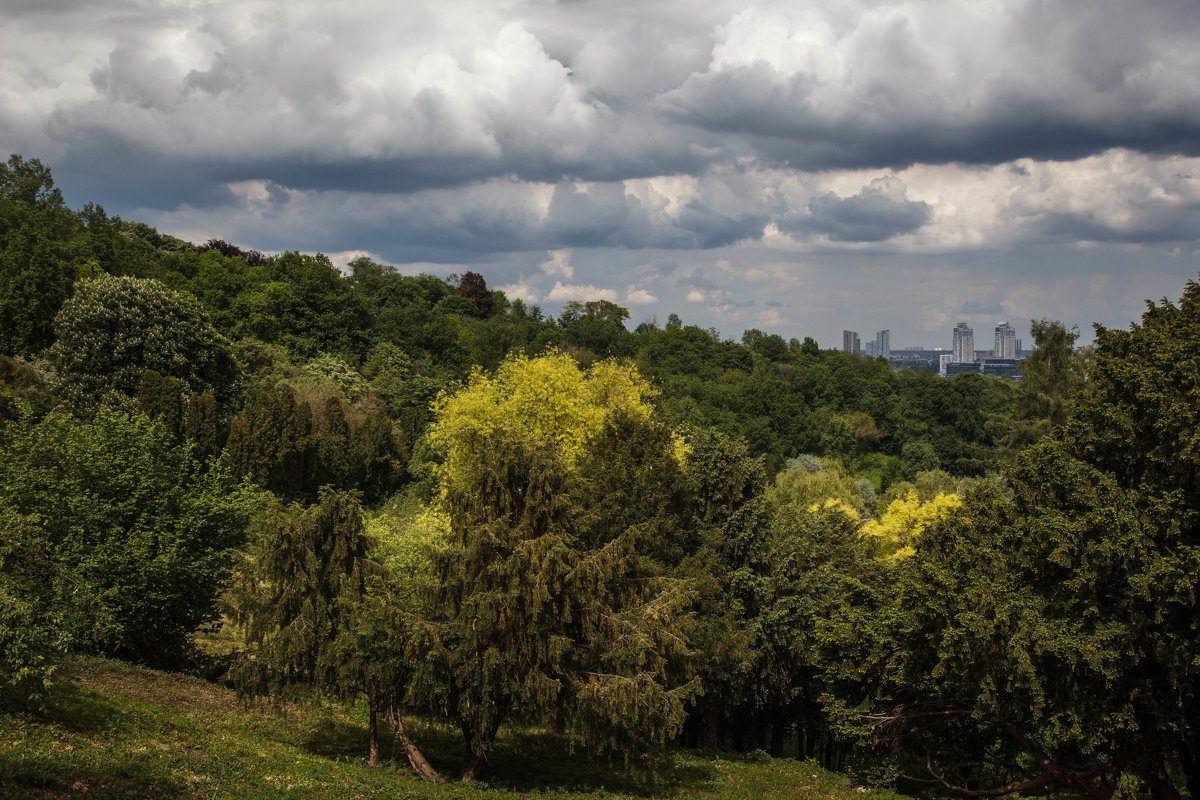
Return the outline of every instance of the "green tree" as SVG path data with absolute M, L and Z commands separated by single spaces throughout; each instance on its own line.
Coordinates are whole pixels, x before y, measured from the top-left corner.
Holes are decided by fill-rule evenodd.
M 590 358 L 613 356 L 625 356 L 630 354 L 623 345 L 628 339 L 629 335 L 623 324 L 629 317 L 629 311 L 605 299 L 585 302 L 572 301 L 565 304 L 558 319 L 558 324 L 567 343 L 590 354 Z
M 248 399 L 242 410 L 231 422 L 227 447 L 230 466 L 235 475 L 290 498 L 305 498 L 314 494 L 319 465 L 312 409 L 308 402 L 298 400 L 295 390 L 287 383 L 261 390 Z
M 0 163 L 0 248 L 6 247 L 12 234 L 27 225 L 49 240 L 59 240 L 67 237 L 77 226 L 74 216 L 66 206 L 60 190 L 56 188 L 49 168 L 36 158 L 28 159 L 13 153 L 5 163 Z
M 441 628 L 441 646 L 450 680 L 451 707 L 461 724 L 471 756 L 462 773 L 465 780 L 473 779 L 484 767 L 499 725 L 508 720 L 563 717 L 590 748 L 638 750 L 674 736 L 684 720 L 684 706 L 696 688 L 695 681 L 679 680 L 687 649 L 673 629 L 687 599 L 684 583 L 670 577 L 666 564 L 680 555 L 673 492 L 680 484 L 682 443 L 654 419 L 651 388 L 630 367 L 602 361 L 585 373 L 566 355 L 550 354 L 537 359 L 509 357 L 493 377 L 477 372 L 460 392 L 440 399 L 430 439 L 444 452 L 437 506 L 446 526 L 446 539 L 435 560 L 445 618 Z
M 1062 322 L 1044 319 L 1031 321 L 1031 331 L 1035 344 L 1034 352 L 1021 363 L 1022 379 L 1013 390 L 1010 404 L 997 419 L 998 436 L 1009 450 L 1015 452 L 1032 443 L 1066 421 L 1073 406 L 1075 396 L 1087 388 L 1088 355 L 1075 350 L 1074 346 L 1079 334 L 1075 327 L 1068 329 Z
M 75 276 L 74 268 L 64 264 L 55 256 L 50 245 L 40 231 L 27 223 L 12 233 L 0 254 L 0 351 L 15 355 L 30 355 L 41 351 L 53 342 L 53 321 L 64 301 L 70 296 Z
M 760 605 L 754 621 L 755 681 L 753 702 L 762 726 L 770 728 L 772 755 L 783 755 L 783 742 L 790 730 L 795 732 L 801 757 L 818 759 L 826 768 L 841 771 L 854 735 L 841 727 L 836 711 L 859 706 L 871 697 L 873 688 L 866 675 L 890 648 L 882 624 L 888 613 L 887 575 L 871 540 L 860 535 L 859 510 L 833 498 L 814 504 L 775 501 L 770 517 L 766 557 L 760 569 L 761 581 Z
M 140 382 L 137 397 L 139 411 L 150 418 L 161 419 L 167 430 L 177 437 L 181 437 L 183 433 L 185 401 L 183 382 L 178 379 L 162 375 L 154 370 L 146 370 Z
M 368 557 L 371 542 L 366 534 L 360 502 L 355 494 L 325 487 L 313 507 L 273 505 L 256 521 L 253 545 L 238 569 L 232 594 L 234 615 L 251 650 L 233 669 L 241 691 L 295 698 L 313 693 L 347 699 L 365 692 L 369 708 L 369 754 L 372 767 L 379 761 L 377 716 L 381 707 L 379 685 L 371 679 L 374 665 L 361 640 L 365 614 L 370 607 L 367 590 L 369 573 L 377 567 Z
M 757 678 L 753 621 L 761 606 L 761 566 L 766 562 L 767 530 L 763 499 L 766 480 L 763 457 L 752 457 L 744 440 L 735 440 L 711 429 L 697 432 L 689 438 L 689 468 L 694 508 L 693 525 L 698 540 L 679 570 L 694 583 L 696 597 L 686 633 L 697 652 L 696 671 L 706 691 L 693 701 L 690 737 L 715 750 L 731 732 L 740 732 L 740 718 L 751 703 Z
M 235 389 L 237 370 L 227 343 L 212 328 L 199 304 L 190 296 L 178 294 L 155 280 L 103 276 L 79 285 L 73 297 L 65 303 L 55 319 L 56 342 L 49 352 L 62 377 L 61 393 L 77 408 L 92 409 L 104 397 L 135 398 L 146 369 L 183 381 L 184 390 L 193 393 L 212 391 L 219 400 L 229 401 Z
M 72 633 L 84 626 L 69 616 L 82 612 L 83 608 L 62 603 L 57 594 L 69 585 L 53 557 L 51 548 L 45 538 L 41 519 L 35 515 L 27 516 L 10 507 L 0 505 L 0 698 L 39 699 L 50 689 L 58 659 L 73 645 Z
M 0 505 L 23 515 L 36 530 L 35 545 L 52 567 L 44 572 L 35 595 L 52 598 L 62 619 L 72 622 L 67 640 L 135 660 L 162 665 L 177 664 L 188 655 L 189 637 L 199 624 L 215 619 L 215 594 L 230 571 L 232 547 L 242 539 L 254 496 L 242 492 L 219 461 L 205 470 L 160 422 L 102 409 L 91 423 L 77 423 L 56 410 L 37 425 L 14 424 L 4 432 L 4 459 L 0 459 Z
M 933 779 L 956 785 L 965 771 L 979 775 L 979 753 L 989 753 L 983 769 L 995 793 L 1060 788 L 1099 798 L 1110 797 L 1119 773 L 1136 776 L 1154 796 L 1165 799 L 1200 793 L 1200 720 L 1197 576 L 1200 560 L 1200 482 L 1197 478 L 1200 354 L 1200 286 L 1190 281 L 1179 304 L 1152 305 L 1130 331 L 1099 329 L 1088 394 L 1079 394 L 1065 424 L 1018 456 L 1006 479 L 1011 495 L 984 481 L 968 492 L 962 511 L 925 530 L 908 565 L 902 606 L 911 610 L 904 668 L 911 699 L 884 720 L 888 725 L 937 737 Z

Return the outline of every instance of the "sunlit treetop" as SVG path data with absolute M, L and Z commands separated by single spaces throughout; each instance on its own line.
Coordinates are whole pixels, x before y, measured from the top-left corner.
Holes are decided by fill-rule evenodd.
M 479 454 L 479 450 L 493 433 L 502 431 L 530 442 L 552 445 L 568 470 L 578 464 L 588 445 L 612 416 L 619 413 L 646 420 L 654 413 L 652 402 L 658 391 L 640 375 L 632 364 L 611 360 L 600 361 L 585 370 L 568 354 L 550 351 L 533 359 L 523 354 L 509 355 L 492 375 L 477 367 L 458 391 L 441 393 L 432 406 L 436 419 L 429 432 L 430 442 L 444 450 L 443 476 L 456 474 Z
M 878 538 L 884 557 L 899 560 L 913 555 L 915 542 L 929 525 L 948 516 L 961 507 L 961 502 L 957 494 L 940 493 L 927 502 L 921 502 L 916 490 L 910 490 L 906 497 L 898 498 L 891 503 L 878 521 L 870 520 L 862 528 L 863 536 Z

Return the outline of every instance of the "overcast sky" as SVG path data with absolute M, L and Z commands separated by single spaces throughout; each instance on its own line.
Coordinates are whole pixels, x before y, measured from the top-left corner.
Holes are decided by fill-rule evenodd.
M 632 325 L 670 313 L 734 339 L 751 326 L 838 347 L 845 327 L 867 339 L 889 327 L 893 346 L 950 346 L 952 326 L 964 319 L 984 347 L 997 320 L 1012 320 L 1026 340 L 1030 318 L 1052 317 L 1077 325 L 1090 340 L 1092 320 L 1123 328 L 1141 315 L 1146 298 L 1176 297 L 1200 271 L 1200 4 L 1192 0 L 1053 2 L 844 0 L 800 3 L 651 0 L 353 0 L 0 0 L 0 145 L 46 162 L 73 207 L 89 202 L 195 242 L 220 237 L 250 249 L 324 251 L 340 264 L 361 253 L 410 273 L 480 271 L 491 285 L 555 313 L 565 300 L 608 299 L 630 308 Z

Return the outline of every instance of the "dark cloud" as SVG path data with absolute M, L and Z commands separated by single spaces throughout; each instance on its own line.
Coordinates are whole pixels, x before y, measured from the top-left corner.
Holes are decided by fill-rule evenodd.
M 1130 296 L 1171 294 L 1198 266 L 1200 168 L 1183 156 L 1200 155 L 1200 18 L 1194 0 L 925 4 L 902 0 L 747 4 L 743 0 L 566 2 L 457 0 L 409 4 L 372 0 L 334 6 L 314 0 L 94 0 L 14 0 L 5 6 L 5 46 L 0 52 L 0 139 L 12 150 L 45 160 L 73 206 L 94 200 L 117 214 L 201 241 L 215 235 L 256 249 L 365 250 L 390 263 L 497 264 L 499 282 L 529 283 L 544 299 L 557 279 L 540 270 L 548 249 L 574 248 L 571 285 L 661 301 L 660 314 L 685 308 L 699 323 L 733 332 L 777 319 L 785 334 L 839 342 L 845 308 L 863 309 L 859 329 L 892 328 L 894 340 L 928 341 L 921 322 L 945 341 L 964 297 L 1025 298 L 977 302 L 996 318 L 1070 313 L 1078 323 L 1113 315 Z M 794 236 L 762 238 L 771 223 Z
M 932 208 L 928 203 L 910 201 L 902 197 L 903 187 L 888 187 L 887 181 L 877 181 L 850 197 L 841 197 L 831 192 L 812 199 L 808 204 L 808 215 L 782 219 L 780 228 L 791 233 L 824 235 L 835 242 L 879 242 L 901 235 L 914 232 L 927 224 L 932 215 Z M 898 190 L 901 196 L 895 196 Z
M 881 117 L 875 108 L 862 114 L 829 116 L 808 100 L 811 88 L 805 76 L 781 81 L 764 63 L 691 80 L 669 98 L 668 115 L 719 133 L 741 135 L 762 156 L 798 169 L 903 168 L 916 163 L 998 164 L 1026 157 L 1045 160 L 1074 160 L 1118 147 L 1142 152 L 1200 155 L 1200 96 L 1194 97 L 1195 108 L 1154 111 L 1132 103 L 1113 117 L 1097 120 L 1077 117 L 1065 102 L 1017 97 L 1006 99 L 984 117 L 963 118 L 953 109 L 940 109 L 930 116 L 918 117 L 903 112 Z
M 1042 214 L 1035 228 L 1044 237 L 1058 241 L 1076 241 L 1112 243 L 1161 244 L 1194 242 L 1200 229 L 1200 205 L 1159 208 L 1118 224 L 1089 215 L 1057 211 L 1050 211 Z
M 572 184 L 560 184 L 555 190 L 544 227 L 540 233 L 555 247 L 589 247 L 608 246 L 638 248 L 710 249 L 760 237 L 767 219 L 764 214 L 753 212 L 736 215 L 723 214 L 698 200 L 689 201 L 676 218 L 647 210 L 638 198 L 626 192 L 623 184 L 604 184 L 582 189 Z
M 749 142 L 761 154 L 800 169 L 904 167 L 916 163 L 1001 163 L 1019 158 L 1074 159 L 1117 147 L 1150 153 L 1200 154 L 1200 92 L 1191 76 L 1200 65 L 1195 42 L 1200 35 L 1200 17 L 1193 2 L 1175 0 L 1152 6 L 1115 2 L 1090 4 L 1086 9 L 1058 4 L 1030 4 L 1012 13 L 983 21 L 989 29 L 968 27 L 974 15 L 966 6 L 950 15 L 962 18 L 963 28 L 941 39 L 933 31 L 948 33 L 943 7 L 879 7 L 878 15 L 864 10 L 854 24 L 837 31 L 807 22 L 794 22 L 796 35 L 814 37 L 777 47 L 770 30 L 787 22 L 776 18 L 746 19 L 724 31 L 724 61 L 693 75 L 659 100 L 668 117 Z
M 731 245 L 741 241 L 759 239 L 769 219 L 767 215 L 753 210 L 734 215 L 717 212 L 709 206 L 698 200 L 692 200 L 685 207 L 676 222 L 679 227 L 692 233 L 695 238 L 693 248 L 709 249 Z

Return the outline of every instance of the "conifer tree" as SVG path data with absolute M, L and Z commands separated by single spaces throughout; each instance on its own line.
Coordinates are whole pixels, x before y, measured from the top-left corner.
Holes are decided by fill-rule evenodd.
M 178 439 L 183 433 L 184 395 L 183 383 L 178 379 L 163 375 L 154 370 L 146 370 L 139 385 L 138 396 L 138 410 L 150 417 L 161 419 L 166 429 Z
M 367 689 L 357 625 L 366 599 L 369 543 L 357 494 L 322 488 L 318 503 L 310 507 L 276 505 L 258 519 L 255 544 L 240 566 L 232 593 L 234 616 L 252 650 L 233 670 L 243 692 L 287 697 L 302 696 L 310 692 L 347 698 Z M 375 694 L 368 692 L 371 703 L 370 751 L 374 761 L 378 756 Z
M 211 392 L 189 395 L 184 413 L 183 426 L 183 436 L 193 443 L 193 454 L 201 461 L 208 462 L 220 455 L 224 447 L 228 434 L 228 423 L 226 418 L 222 416 L 215 397 Z
M 905 562 L 902 602 L 907 614 L 898 705 L 877 720 L 880 735 L 921 738 L 938 757 L 929 761 L 928 781 L 957 789 L 966 773 L 988 780 L 977 792 L 995 794 L 1063 789 L 1100 800 L 1113 796 L 1120 774 L 1139 780 L 1145 790 L 1161 800 L 1200 795 L 1200 649 L 1198 645 L 1200 538 L 1200 285 L 1190 281 L 1179 303 L 1150 304 L 1140 323 L 1127 331 L 1098 328 L 1095 357 L 1087 374 L 1088 393 L 1078 393 L 1063 425 L 1020 454 L 1008 471 L 1005 490 L 984 481 L 967 492 L 961 511 L 932 524 L 917 541 L 914 555 Z M 986 750 L 988 762 L 981 774 L 979 754 Z
M 313 422 L 311 408 L 307 401 L 297 402 L 296 391 L 286 384 L 261 390 L 248 400 L 241 413 L 232 420 L 228 444 L 231 468 L 237 476 L 244 477 L 258 485 L 291 498 L 311 497 L 317 465 L 317 443 L 313 434 Z
M 431 439 L 445 452 L 437 507 L 448 530 L 435 562 L 445 612 L 440 645 L 450 676 L 451 709 L 461 724 L 470 754 L 461 776 L 470 781 L 483 770 L 499 727 L 508 721 L 566 718 L 573 734 L 595 749 L 638 747 L 665 740 L 680 731 L 686 703 L 698 687 L 679 666 L 690 653 L 676 626 L 689 597 L 685 582 L 669 577 L 668 564 L 682 553 L 671 495 L 681 471 L 681 442 L 653 418 L 652 391 L 631 367 L 602 361 L 585 374 L 567 355 L 549 354 L 537 359 L 510 356 L 493 377 L 477 372 L 459 393 L 440 399 Z

